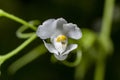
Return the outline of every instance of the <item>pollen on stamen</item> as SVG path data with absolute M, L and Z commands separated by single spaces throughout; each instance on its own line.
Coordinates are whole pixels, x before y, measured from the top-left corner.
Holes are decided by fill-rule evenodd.
M 59 35 L 56 40 L 57 42 L 61 42 L 67 40 L 67 37 L 64 35 Z

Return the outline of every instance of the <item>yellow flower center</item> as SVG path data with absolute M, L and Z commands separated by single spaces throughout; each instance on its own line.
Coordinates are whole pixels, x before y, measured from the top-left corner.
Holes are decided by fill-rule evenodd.
M 59 35 L 56 40 L 57 42 L 61 42 L 67 40 L 67 37 L 64 35 Z

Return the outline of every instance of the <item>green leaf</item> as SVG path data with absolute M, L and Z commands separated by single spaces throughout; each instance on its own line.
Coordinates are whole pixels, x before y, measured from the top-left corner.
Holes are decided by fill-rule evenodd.
M 82 29 L 82 33 L 83 35 L 81 39 L 80 38 L 80 43 L 78 44 L 82 45 L 83 48 L 87 49 L 91 47 L 91 45 L 92 47 L 96 39 L 97 38 L 95 33 L 93 31 L 86 29 Z

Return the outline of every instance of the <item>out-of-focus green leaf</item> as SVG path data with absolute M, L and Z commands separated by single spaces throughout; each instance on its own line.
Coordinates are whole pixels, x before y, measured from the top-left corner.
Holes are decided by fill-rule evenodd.
M 99 44 L 100 46 L 98 47 L 102 47 L 101 48 L 105 53 L 110 54 L 113 52 L 113 44 L 110 38 L 105 37 L 103 38 L 99 38 Z
M 89 67 L 93 65 L 93 60 L 88 57 L 90 56 L 84 56 L 86 55 L 82 56 L 81 62 L 80 62 L 78 66 L 76 66 L 75 71 L 75 75 L 74 73 L 75 77 L 75 80 L 84 80 L 84 78 L 87 72 L 88 68 L 91 68 Z
M 94 43 L 96 39 L 96 35 L 93 31 L 86 29 L 82 29 L 82 35 L 83 33 L 81 40 L 80 39 L 80 44 L 81 44 L 83 48 L 87 49 L 91 47 Z

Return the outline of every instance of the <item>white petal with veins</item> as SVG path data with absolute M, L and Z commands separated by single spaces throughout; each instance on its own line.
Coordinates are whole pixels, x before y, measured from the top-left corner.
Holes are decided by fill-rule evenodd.
M 44 43 L 46 48 L 48 49 L 48 51 L 57 55 L 58 55 L 58 51 L 56 50 L 52 44 L 48 43 L 47 43 L 43 40 Z
M 78 47 L 78 45 L 76 44 L 72 44 L 68 45 L 68 46 L 66 50 L 63 54 L 63 55 L 68 54 L 70 53 L 68 52 L 70 52 Z
M 80 30 L 77 26 L 76 24 L 68 23 L 69 24 L 64 24 L 63 27 L 65 33 L 66 31 L 66 35 L 71 38 L 76 39 L 80 39 L 82 36 L 82 34 Z

